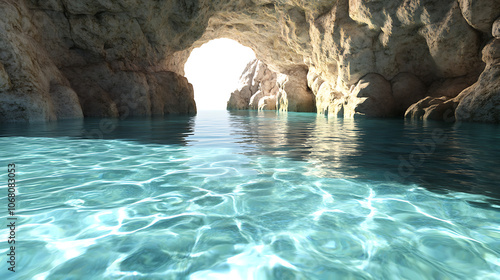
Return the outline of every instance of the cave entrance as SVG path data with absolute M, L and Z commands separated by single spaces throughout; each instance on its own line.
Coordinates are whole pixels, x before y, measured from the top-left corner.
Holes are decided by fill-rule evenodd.
M 252 49 L 246 47 L 231 39 L 221 38 L 212 40 L 193 50 L 188 59 L 185 65 L 185 75 L 194 88 L 194 95 L 198 110 L 225 110 L 231 93 L 237 88 L 238 81 L 246 65 L 255 58 L 255 54 Z

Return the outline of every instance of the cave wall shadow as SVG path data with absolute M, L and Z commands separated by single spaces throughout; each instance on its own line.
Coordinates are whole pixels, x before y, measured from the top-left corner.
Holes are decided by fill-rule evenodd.
M 119 140 L 134 141 L 145 144 L 176 145 L 187 145 L 186 138 L 194 133 L 194 116 L 184 115 L 170 115 L 162 117 L 129 117 L 125 120 L 113 119 L 90 118 L 73 120 L 65 120 L 54 122 L 29 124 L 9 123 L 2 123 L 0 126 L 0 137 L 43 137 L 56 138 L 67 137 L 75 139 L 82 139 L 97 140 L 101 139 L 110 140 Z

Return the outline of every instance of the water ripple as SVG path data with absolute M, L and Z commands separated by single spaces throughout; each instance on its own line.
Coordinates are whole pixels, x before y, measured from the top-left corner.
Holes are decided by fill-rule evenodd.
M 24 151 L 24 155 L 16 158 L 19 168 L 18 251 L 20 255 L 18 279 L 308 279 L 497 279 L 500 274 L 500 209 L 493 206 L 477 207 L 488 204 L 485 196 L 456 192 L 442 194 L 431 192 L 415 184 L 355 179 L 331 173 L 330 165 L 326 170 L 316 161 L 304 161 L 261 154 L 236 153 L 232 147 L 214 148 L 205 146 L 147 145 L 128 141 L 110 140 L 23 138 L 23 143 L 12 142 L 12 148 Z M 14 155 L 4 148 L 0 148 L 7 156 L 0 164 L 5 165 Z M 0 271 L 0 279 L 13 279 L 4 271 Z M 5 255 L 7 247 L 5 242 L 0 245 L 0 252 Z M 7 228 L 2 228 L 0 235 L 7 236 Z M 0 138 L 0 147 L 6 142 L 6 138 Z

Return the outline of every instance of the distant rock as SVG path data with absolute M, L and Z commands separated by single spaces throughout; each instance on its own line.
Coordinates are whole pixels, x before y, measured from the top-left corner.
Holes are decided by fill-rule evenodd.
M 213 39 L 231 38 L 253 49 L 261 62 L 256 62 L 246 71 L 241 84 L 227 106 L 232 109 L 271 109 L 291 111 L 308 111 L 331 115 L 349 117 L 359 114 L 376 117 L 400 116 L 413 105 L 430 96 L 437 104 L 427 101 L 418 104 L 418 108 L 447 106 L 453 102 L 458 120 L 493 121 L 497 113 L 496 98 L 496 88 L 500 82 L 496 77 L 499 32 L 500 4 L 498 0 L 464 0 L 376 1 L 366 0 L 270 1 L 258 0 L 250 1 L 166 0 L 162 1 L 110 0 L 71 1 L 67 0 L 0 0 L 0 121 L 42 121 L 89 116 L 162 115 L 172 113 L 192 113 L 196 112 L 191 85 L 184 78 L 184 65 L 192 50 Z
M 274 110 L 277 106 L 268 106 L 271 99 L 267 98 L 266 106 L 262 103 L 262 107 L 259 107 L 261 100 L 266 97 L 274 97 L 275 100 L 278 89 L 276 81 L 277 77 L 276 73 L 272 71 L 261 61 L 255 59 L 246 66 L 240 78 L 238 87 L 231 95 L 227 105 L 227 109 L 232 110 L 236 109 L 241 110 L 251 109 Z
M 472 27 L 485 33 L 489 33 L 494 20 L 498 18 L 500 9 L 500 1 L 496 0 L 458 0 L 463 16 L 466 20 Z

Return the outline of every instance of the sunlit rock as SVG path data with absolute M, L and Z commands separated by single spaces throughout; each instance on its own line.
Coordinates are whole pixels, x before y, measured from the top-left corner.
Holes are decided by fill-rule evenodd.
M 307 86 L 307 78 L 306 80 L 307 73 L 304 68 L 297 68 L 278 75 L 277 80 L 279 88 L 277 95 L 277 110 L 284 111 L 309 112 L 314 112 L 316 111 L 314 95 Z
M 261 89 L 254 85 L 240 90 L 242 99 L 230 101 L 230 108 L 259 108 L 263 97 L 276 95 L 276 110 L 299 111 L 315 111 L 323 114 L 348 116 L 358 114 L 369 116 L 386 116 L 401 115 L 409 106 L 428 96 L 439 98 L 443 96 L 452 97 L 477 81 L 482 71 L 492 71 L 498 44 L 490 44 L 491 36 L 498 37 L 499 2 L 495 0 L 470 0 L 370 1 L 366 0 L 272 1 L 167 1 L 103 0 L 69 1 L 7 0 L 0 3 L 0 64 L 0 120 L 51 120 L 71 117 L 145 115 L 195 112 L 191 86 L 183 80 L 185 63 L 192 49 L 213 39 L 227 37 L 253 49 L 257 56 L 279 78 L 277 85 L 270 77 L 262 78 Z M 390 90 L 384 90 L 387 100 L 395 99 L 387 104 L 354 106 L 349 97 L 362 78 L 371 73 L 378 74 L 390 84 Z M 394 78 L 401 73 L 411 76 L 410 82 L 419 85 L 404 91 L 403 83 Z M 365 93 L 374 99 L 380 94 L 367 89 Z M 455 100 L 472 104 L 481 98 Z M 51 85 L 61 85 L 68 90 L 51 90 Z M 490 86 L 495 87 L 499 80 L 490 80 Z M 482 46 L 489 49 L 481 54 Z M 492 76 L 483 72 L 482 78 Z M 61 109 L 62 104 L 71 109 Z M 272 98 L 262 103 L 268 104 Z
M 395 101 L 393 96 L 390 82 L 380 75 L 378 74 L 371 73 L 362 78 L 354 88 L 348 97 L 344 110 L 344 116 L 352 116 L 356 113 L 371 117 L 389 117 L 395 115 Z
M 480 76 L 477 82 L 470 87 L 463 91 L 460 95 L 455 98 L 459 103 L 454 115 L 458 121 L 472 121 L 500 123 L 500 83 L 497 81 L 500 81 L 500 39 L 494 38 L 488 45 L 483 48 L 483 61 L 487 63 L 487 66 Z

